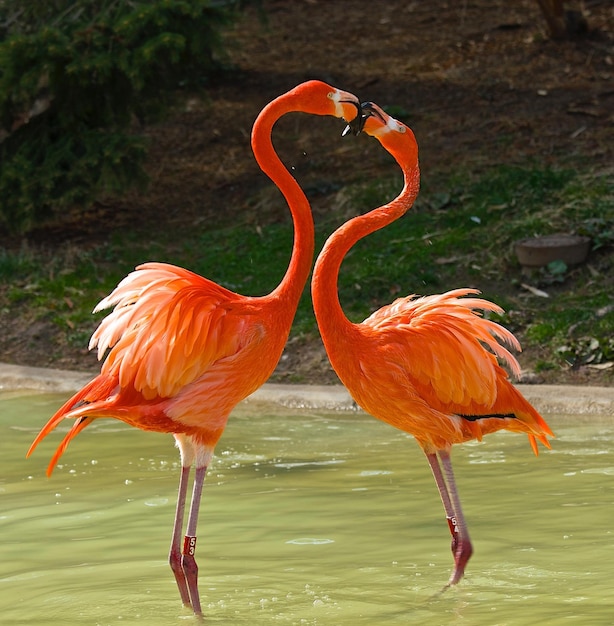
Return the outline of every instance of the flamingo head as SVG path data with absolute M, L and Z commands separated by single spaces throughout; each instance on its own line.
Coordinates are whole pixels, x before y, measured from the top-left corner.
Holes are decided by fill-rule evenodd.
M 361 108 L 360 101 L 354 94 L 338 89 L 318 80 L 310 80 L 299 85 L 289 92 L 290 99 L 298 103 L 295 109 L 309 114 L 333 116 L 344 120 L 354 127 L 356 119 L 361 117 Z
M 366 102 L 361 104 L 361 115 L 360 113 L 362 131 L 376 138 L 389 153 L 399 162 L 417 161 L 418 155 L 418 149 L 414 134 L 409 127 L 389 115 L 379 106 L 371 102 Z

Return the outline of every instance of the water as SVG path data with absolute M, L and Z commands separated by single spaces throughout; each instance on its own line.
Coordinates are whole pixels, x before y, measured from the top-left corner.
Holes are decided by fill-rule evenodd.
M 580 421 L 570 416 L 548 416 L 558 436 L 551 450 L 534 457 L 524 436 L 502 433 L 453 449 L 457 479 L 475 550 L 461 585 L 438 595 L 452 569 L 449 535 L 436 488 L 424 456 L 410 437 L 362 414 L 288 413 L 270 409 L 250 413 L 247 407 L 233 414 L 205 483 L 197 549 L 201 594 L 207 624 L 232 625 L 485 625 L 610 624 L 614 615 L 614 597 L 611 592 L 614 563 L 613 508 L 614 434 L 611 422 L 596 418 Z M 89 427 L 72 443 L 50 481 L 43 472 L 61 437 L 57 431 L 45 440 L 28 461 L 23 457 L 34 436 L 62 400 L 62 396 L 3 394 L 0 398 L 0 618 L 2 625 L 145 624 L 149 626 L 197 623 L 190 611 L 182 607 L 166 558 L 174 511 L 179 459 L 170 436 L 137 431 L 109 419 Z

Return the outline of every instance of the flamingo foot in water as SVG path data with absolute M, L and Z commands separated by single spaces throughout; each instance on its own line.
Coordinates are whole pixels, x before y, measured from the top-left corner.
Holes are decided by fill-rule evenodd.
M 452 541 L 452 553 L 453 551 L 455 565 L 449 580 L 446 586 L 446 588 L 457 584 L 463 577 L 465 568 L 473 552 L 472 544 L 468 538 L 463 538 L 457 535 Z

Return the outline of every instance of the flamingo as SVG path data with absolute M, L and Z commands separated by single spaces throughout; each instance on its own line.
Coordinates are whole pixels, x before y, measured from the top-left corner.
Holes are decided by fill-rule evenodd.
M 50 461 L 47 471 L 48 477 L 71 440 L 97 418 L 115 418 L 140 429 L 174 434 L 182 464 L 169 559 L 183 603 L 199 616 L 203 615 L 197 585 L 198 571 L 195 556 L 197 522 L 204 478 L 215 448 L 234 406 L 261 386 L 271 375 L 283 351 L 300 298 L 310 272 L 314 249 L 314 224 L 308 200 L 273 148 L 271 136 L 275 122 L 290 111 L 339 117 L 350 123 L 360 123 L 360 101 L 353 95 L 318 81 L 307 81 L 272 101 L 264 108 L 254 123 L 251 146 L 260 168 L 275 182 L 287 201 L 294 222 L 295 238 L 289 267 L 279 285 L 268 296 L 252 297 L 238 294 L 185 269 L 164 263 L 143 263 L 121 281 L 114 291 L 98 304 L 94 312 L 115 307 L 94 332 L 88 348 L 97 348 L 99 361 L 109 351 L 98 376 L 66 402 L 44 426 L 28 450 L 29 457 L 40 441 L 66 418 L 75 421 Z M 181 540 L 190 470 L 195 465 L 194 483 L 183 546 Z
M 404 186 L 400 194 L 391 202 L 346 222 L 329 237 L 317 259 L 312 279 L 312 299 L 318 326 L 332 367 L 357 404 L 369 414 L 413 436 L 425 453 L 440 494 L 452 539 L 451 545 L 455 566 L 444 589 L 460 581 L 473 550 L 455 482 L 450 456 L 451 446 L 503 429 L 526 433 L 536 455 L 538 440 L 549 448 L 547 435 L 553 435 L 545 421 L 512 384 L 498 359 L 507 364 L 516 376 L 521 372 L 517 360 L 498 339 L 517 351 L 521 348 L 514 335 L 502 326 L 479 315 L 478 311 L 501 313 L 502 309 L 494 303 L 475 297 L 480 292 L 470 288 L 455 289 L 439 295 L 400 298 L 376 311 L 361 323 L 352 323 L 346 318 L 339 301 L 337 283 L 342 259 L 357 241 L 391 223 L 406 213 L 414 202 L 419 190 L 418 148 L 413 132 L 373 103 L 364 103 L 363 108 L 363 131 L 377 139 L 399 164 L 404 176 Z

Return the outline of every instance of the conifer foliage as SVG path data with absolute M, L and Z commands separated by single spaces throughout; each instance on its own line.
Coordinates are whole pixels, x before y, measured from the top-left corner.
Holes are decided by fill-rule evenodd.
M 86 206 L 100 194 L 120 191 L 146 181 L 143 166 L 146 150 L 144 139 L 134 132 L 135 127 L 161 115 L 179 89 L 203 87 L 209 77 L 224 66 L 222 32 L 237 16 L 238 3 L 206 0 L 39 0 L 33 4 L 15 0 L 0 0 L 0 226 L 17 233 L 24 232 L 65 210 Z

